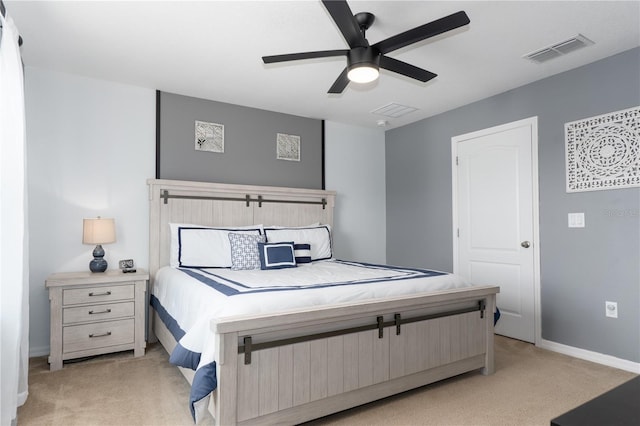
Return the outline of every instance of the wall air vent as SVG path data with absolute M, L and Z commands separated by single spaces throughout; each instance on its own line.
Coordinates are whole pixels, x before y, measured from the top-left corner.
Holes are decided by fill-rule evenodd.
M 581 48 L 585 47 L 594 43 L 579 33 L 578 35 L 569 39 L 556 43 L 551 46 L 540 49 L 525 55 L 522 57 L 537 63 L 542 63 L 569 53 Z
M 410 107 L 395 103 L 390 103 L 375 110 L 371 111 L 371 113 L 391 118 L 397 118 L 415 111 L 419 108 Z

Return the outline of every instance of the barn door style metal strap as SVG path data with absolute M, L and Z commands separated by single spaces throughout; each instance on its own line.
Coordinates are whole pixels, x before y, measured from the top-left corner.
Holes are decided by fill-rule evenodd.
M 326 208 L 327 202 L 325 198 L 323 198 L 319 201 L 289 200 L 284 200 L 266 199 L 259 195 L 255 198 L 253 198 L 249 195 L 245 195 L 245 198 L 235 197 L 207 196 L 169 194 L 169 190 L 163 190 L 160 196 L 163 200 L 164 204 L 168 204 L 168 199 L 178 199 L 201 200 L 211 200 L 234 201 L 238 201 L 245 202 L 247 207 L 249 207 L 251 202 L 258 202 L 258 207 L 262 207 L 262 203 L 274 203 L 295 204 L 299 204 L 322 205 L 323 210 Z
M 485 299 L 478 301 L 477 306 L 459 309 L 438 313 L 419 316 L 403 319 L 399 313 L 394 314 L 393 320 L 385 322 L 382 315 L 376 317 L 376 322 L 372 324 L 341 329 L 327 332 L 317 333 L 284 339 L 257 343 L 253 343 L 251 335 L 242 337 L 243 344 L 238 345 L 238 354 L 244 353 L 244 364 L 251 364 L 251 353 L 255 351 L 321 339 L 348 334 L 378 329 L 378 338 L 382 339 L 384 336 L 384 328 L 393 326 L 396 330 L 396 335 L 401 335 L 401 326 L 404 324 L 457 315 L 478 311 L 480 312 L 480 318 L 484 318 L 484 312 L 486 308 L 486 304 Z

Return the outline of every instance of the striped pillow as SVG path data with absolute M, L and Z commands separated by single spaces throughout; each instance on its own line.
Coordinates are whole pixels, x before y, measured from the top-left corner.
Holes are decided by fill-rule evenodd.
M 307 243 L 294 243 L 294 251 L 295 259 L 297 264 L 311 263 L 311 245 Z

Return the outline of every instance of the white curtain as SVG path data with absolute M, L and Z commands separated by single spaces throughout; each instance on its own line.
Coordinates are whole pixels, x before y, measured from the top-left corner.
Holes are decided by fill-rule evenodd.
M 17 407 L 23 404 L 27 399 L 29 305 L 27 212 L 26 175 L 25 114 L 23 70 L 18 41 L 19 33 L 7 11 L 6 17 L 0 17 L 3 29 L 0 41 L 0 384 L 0 426 L 16 424 Z

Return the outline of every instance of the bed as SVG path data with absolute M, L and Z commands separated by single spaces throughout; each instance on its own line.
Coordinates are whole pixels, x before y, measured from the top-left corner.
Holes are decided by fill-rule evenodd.
M 218 424 L 297 424 L 477 369 L 484 375 L 494 373 L 493 316 L 498 286 L 474 286 L 444 272 L 337 260 L 333 257 L 331 236 L 336 195 L 333 191 L 149 179 L 150 196 L 150 293 L 149 340 L 158 339 L 175 360 L 182 349 L 199 355 L 196 369 L 179 367 L 192 386 L 192 412 L 198 421 L 206 408 Z M 188 241 L 200 241 L 205 229 L 231 240 L 234 257 L 242 243 L 267 234 L 259 243 L 263 270 L 233 270 L 208 263 L 199 256 L 212 250 L 190 250 Z M 175 320 L 177 305 L 186 307 L 188 319 Z M 205 316 L 193 315 L 192 303 L 205 305 Z M 229 301 L 213 302 L 205 294 L 227 296 Z M 181 249 L 176 255 L 176 233 L 179 229 Z M 190 281 L 198 290 L 185 291 Z M 180 335 L 181 324 L 192 324 Z M 188 292 L 194 301 L 181 301 Z M 294 259 L 291 269 L 281 265 Z M 232 258 L 234 268 L 243 262 Z M 307 241 L 289 241 L 295 237 Z M 430 291 L 420 283 L 429 283 Z

